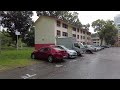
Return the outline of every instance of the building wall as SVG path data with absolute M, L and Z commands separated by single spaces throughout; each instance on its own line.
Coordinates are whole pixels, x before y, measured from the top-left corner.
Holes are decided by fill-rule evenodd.
M 87 42 L 90 42 L 90 40 L 87 40 L 87 37 L 91 37 L 91 35 L 87 35 L 87 32 L 89 32 L 84 30 L 85 32 L 85 34 L 83 33 L 83 29 L 81 34 L 81 30 L 80 28 L 78 33 L 76 26 L 75 29 L 76 27 L 76 31 L 73 31 L 73 27 L 75 27 L 71 25 L 64 22 L 65 21 L 58 20 L 54 18 L 45 16 L 41 16 L 35 23 L 35 48 L 37 49 L 43 46 L 49 45 L 53 45 L 56 44 L 56 38 L 60 37 L 58 38 L 69 37 L 73 37 L 73 33 L 74 35 L 75 33 L 77 41 L 81 43 L 81 42 L 87 44 Z M 68 28 L 67 29 L 63 27 L 62 28 L 62 23 L 67 24 L 68 26 Z M 58 29 L 61 33 L 61 36 L 57 36 L 57 31 Z M 63 36 L 62 34 L 63 32 L 67 32 L 68 34 L 68 36 Z M 61 22 L 61 26 L 57 26 L 57 21 L 60 21 Z M 77 34 L 78 36 L 79 34 L 79 39 L 77 39 Z M 83 36 L 85 36 L 85 39 L 83 39 Z M 82 35 L 82 40 L 81 38 Z
M 99 45 L 100 47 L 101 41 L 99 37 L 92 37 L 92 41 L 93 45 Z M 103 39 L 102 45 L 105 45 L 105 41 Z
M 70 26 L 68 26 L 68 37 L 72 37 L 72 27 Z
M 35 46 L 37 49 L 41 47 L 42 45 L 43 47 L 45 43 L 47 45 L 51 44 L 55 44 L 55 37 L 54 39 L 55 35 L 55 27 L 54 29 L 55 20 L 48 17 L 41 16 L 41 18 L 39 18 L 39 19 L 35 24 Z
M 57 31 L 58 29 L 61 33 L 61 37 L 60 35 L 61 38 L 66 37 L 62 35 L 63 32 L 67 32 L 68 34 L 68 29 L 62 27 L 62 23 L 64 22 L 61 22 L 61 26 L 59 27 L 58 28 L 56 21 L 58 20 L 55 20 L 55 25 L 54 23 L 55 29 L 55 35 L 57 38 Z

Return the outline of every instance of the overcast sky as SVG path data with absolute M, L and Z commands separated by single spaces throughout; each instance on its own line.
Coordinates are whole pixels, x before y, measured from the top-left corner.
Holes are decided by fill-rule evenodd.
M 107 19 L 114 20 L 114 17 L 119 14 L 120 14 L 120 11 L 77 11 L 79 14 L 79 18 L 82 24 L 85 24 L 89 23 L 91 25 L 92 22 L 98 19 L 109 20 Z M 36 14 L 34 13 L 33 19 L 34 21 L 38 19 L 36 18 L 38 18 Z M 90 28 L 90 32 L 92 32 L 93 34 L 94 30 L 91 26 Z

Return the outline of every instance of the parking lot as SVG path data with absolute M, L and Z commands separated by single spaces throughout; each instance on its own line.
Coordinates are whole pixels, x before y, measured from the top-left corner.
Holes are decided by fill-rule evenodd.
M 10 70 L 3 72 L 0 73 L 0 79 L 120 79 L 120 48 L 118 47 L 110 47 L 112 48 L 107 48 L 103 50 L 96 52 L 93 54 L 84 54 L 84 57 L 79 57 L 75 59 L 65 59 L 64 62 L 58 62 L 50 63 L 45 61 L 41 61 L 40 59 L 40 63 L 36 64 L 35 64 L 31 66 L 21 68 L 13 69 L 15 70 Z

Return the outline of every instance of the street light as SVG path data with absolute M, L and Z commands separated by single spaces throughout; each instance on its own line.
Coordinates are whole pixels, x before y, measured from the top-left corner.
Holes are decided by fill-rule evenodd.
M 16 30 L 15 34 L 17 35 L 17 51 L 18 49 L 18 35 L 21 35 L 19 34 L 21 33 Z

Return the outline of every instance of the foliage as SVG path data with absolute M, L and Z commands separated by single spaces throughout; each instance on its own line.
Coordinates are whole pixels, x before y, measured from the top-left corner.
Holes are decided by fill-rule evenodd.
M 8 33 L 6 35 L 4 32 L 4 36 L 5 35 L 12 38 L 13 41 L 16 41 L 16 38 L 15 31 L 19 31 L 21 33 L 20 37 L 21 37 L 23 41 L 25 36 L 28 32 L 28 30 L 32 24 L 33 23 L 31 18 L 33 14 L 33 12 L 31 11 L 1 11 L 0 13 L 1 21 L 1 25 L 5 28 L 7 28 L 6 32 Z
M 12 41 L 12 38 L 11 37 L 8 37 L 4 35 L 5 34 L 8 35 L 8 33 L 4 29 L 1 31 L 0 39 L 1 39 L 1 48 L 6 47 L 6 46 L 12 46 L 16 42 Z M 4 33 L 4 34 L 3 33 Z
M 30 46 L 33 47 L 34 45 L 34 37 L 35 39 L 34 32 L 35 31 L 34 27 L 31 27 L 26 35 L 24 40 L 22 41 L 24 42 L 28 45 L 26 46 Z
M 97 20 L 93 22 L 92 23 L 92 27 L 94 28 L 94 32 L 95 30 L 99 36 L 99 37 L 101 40 L 101 44 L 102 46 L 102 41 L 105 40 L 106 44 L 111 44 L 111 45 L 115 44 L 116 34 L 117 36 L 117 30 L 113 21 L 112 20 L 108 20 L 106 21 L 98 19 L 99 20 Z

